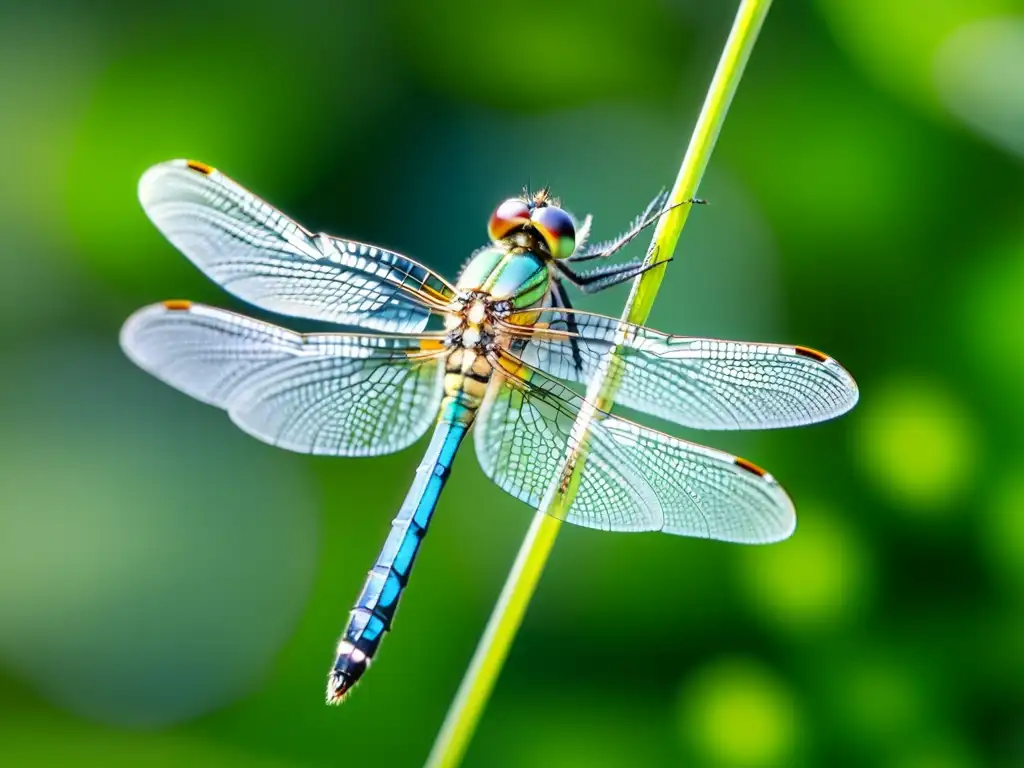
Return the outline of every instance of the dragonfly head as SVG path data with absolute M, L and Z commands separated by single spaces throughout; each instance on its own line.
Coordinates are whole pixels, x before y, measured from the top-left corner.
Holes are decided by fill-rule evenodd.
M 508 199 L 501 203 L 492 215 L 487 229 L 492 240 L 499 241 L 524 233 L 531 237 L 551 258 L 560 259 L 570 256 L 575 249 L 576 239 L 575 223 L 570 215 L 558 205 L 558 201 L 545 188 L 531 195 L 524 192 L 524 197 Z

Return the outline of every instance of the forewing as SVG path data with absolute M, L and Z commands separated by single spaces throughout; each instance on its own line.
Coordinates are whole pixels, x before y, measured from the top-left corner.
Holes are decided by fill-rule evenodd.
M 301 334 L 237 314 L 189 302 L 168 302 L 147 307 L 133 314 L 122 329 L 121 344 L 128 356 L 143 369 L 176 388 L 204 402 L 223 408 L 242 429 L 262 440 L 297 452 L 345 456 L 367 456 L 395 452 L 415 442 L 435 420 L 442 395 L 442 343 L 437 336 L 381 336 L 365 334 Z
M 808 424 L 836 417 L 852 408 L 858 398 L 858 388 L 849 373 L 833 359 L 807 347 L 739 342 L 666 335 L 645 327 L 626 324 L 617 319 L 589 313 L 562 309 L 546 311 L 537 324 L 541 330 L 522 329 L 531 338 L 522 359 L 546 373 L 568 381 L 588 383 L 607 362 L 611 349 L 618 347 L 612 365 L 620 379 L 615 402 L 689 427 L 721 430 L 777 428 Z
M 766 543 L 787 537 L 796 523 L 790 498 L 770 475 L 747 461 L 713 449 L 684 441 L 605 413 L 588 405 L 580 396 L 526 366 L 511 374 L 508 364 L 493 383 L 478 422 L 476 436 L 477 453 L 485 472 L 503 489 L 532 505 L 546 507 L 555 489 L 577 482 L 578 488 L 568 509 L 555 514 L 576 525 L 619 531 L 661 530 L 667 533 L 745 543 Z M 565 457 L 583 455 L 582 470 L 575 468 Z
M 139 195 L 143 208 L 162 233 L 209 277 L 240 298 L 266 310 L 287 315 L 394 332 L 422 332 L 431 311 L 441 309 L 455 294 L 451 286 L 436 274 L 402 255 L 377 247 L 310 232 L 214 168 L 193 161 L 175 160 L 152 167 L 140 179 Z

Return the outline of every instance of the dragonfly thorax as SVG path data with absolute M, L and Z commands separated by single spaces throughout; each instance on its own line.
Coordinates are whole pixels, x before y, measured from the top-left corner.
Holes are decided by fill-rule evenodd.
M 450 348 L 472 349 L 481 354 L 486 354 L 495 343 L 495 334 L 494 321 L 507 316 L 512 309 L 507 301 L 497 301 L 487 293 L 479 291 L 461 293 L 444 320 L 448 334 L 445 344 Z
M 511 308 L 519 309 L 533 306 L 542 302 L 548 292 L 550 283 L 547 259 L 541 254 L 505 243 L 484 248 L 476 253 L 463 271 L 456 286 L 465 297 L 479 296 L 486 306 L 494 307 L 496 302 L 505 302 Z M 470 302 L 464 306 L 469 309 Z
M 483 322 L 487 314 L 487 306 L 483 299 L 474 299 L 465 312 L 467 322 L 474 325 L 478 325 Z

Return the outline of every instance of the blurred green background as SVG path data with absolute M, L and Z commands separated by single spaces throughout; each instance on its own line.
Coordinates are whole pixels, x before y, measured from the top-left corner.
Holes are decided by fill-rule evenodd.
M 368 677 L 341 709 L 325 708 L 321 694 L 337 635 L 404 493 L 423 447 L 373 460 L 310 459 L 277 451 L 240 434 L 224 416 L 150 379 L 120 355 L 117 328 L 135 307 L 180 296 L 238 308 L 156 233 L 135 200 L 136 181 L 147 166 L 178 156 L 211 162 L 308 226 L 398 249 L 452 277 L 483 238 L 490 209 L 528 181 L 551 184 L 571 211 L 594 214 L 597 237 L 616 235 L 661 187 L 671 184 L 736 5 L 672 0 L 498 4 L 475 0 L 311 3 L 99 0 L 93 3 L 5 4 L 0 14 L 0 255 L 0 342 L 0 764 L 7 766 L 418 766 L 424 759 L 532 514 L 490 485 L 465 450 L 445 495 L 396 626 Z M 859 380 L 862 403 L 838 422 L 769 434 L 698 436 L 766 466 L 794 496 L 800 520 L 795 536 L 776 547 L 750 548 L 668 537 L 565 529 L 467 760 L 469 766 L 871 766 L 921 768 L 1024 765 L 1024 11 L 1020 0 L 777 2 L 737 95 L 701 193 L 713 202 L 692 215 L 650 323 L 669 332 L 810 344 L 837 357 Z M 625 290 L 577 303 L 617 315 Z

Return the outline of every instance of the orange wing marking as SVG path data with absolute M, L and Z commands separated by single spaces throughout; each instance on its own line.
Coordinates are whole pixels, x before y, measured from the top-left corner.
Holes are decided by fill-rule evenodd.
M 204 175 L 209 175 L 214 172 L 214 168 L 211 166 L 199 161 L 191 160 L 187 160 L 186 163 L 187 167 Z
M 821 352 L 811 348 L 800 346 L 795 346 L 794 349 L 797 355 L 803 356 L 824 363 L 828 361 L 828 356 Z
M 438 351 L 444 348 L 445 344 L 443 339 L 438 338 L 438 339 L 431 338 L 429 339 L 421 339 L 420 346 L 422 351 Z
M 733 462 L 738 466 L 760 477 L 764 477 L 768 472 L 750 461 L 740 457 L 736 457 Z
M 445 344 L 443 339 L 421 339 L 419 348 L 407 350 L 406 354 L 408 358 L 412 359 L 427 358 L 432 357 L 445 348 Z

